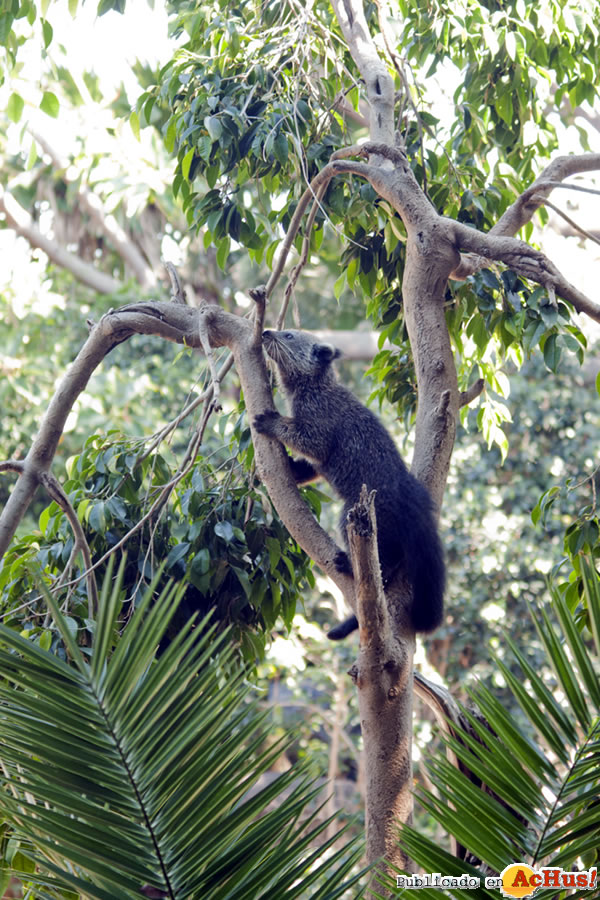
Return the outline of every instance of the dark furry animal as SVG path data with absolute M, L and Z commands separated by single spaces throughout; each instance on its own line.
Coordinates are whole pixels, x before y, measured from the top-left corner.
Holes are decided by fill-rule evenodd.
M 306 483 L 322 475 L 345 502 L 340 522 L 341 531 L 347 546 L 346 525 L 348 511 L 358 500 L 363 483 L 371 490 L 376 490 L 375 506 L 378 534 L 378 548 L 384 586 L 398 569 L 412 585 L 413 600 L 410 615 L 415 632 L 431 632 L 442 623 L 445 576 L 443 553 L 428 492 L 408 471 L 392 439 L 376 416 L 336 379 L 332 364 L 341 352 L 328 344 L 319 343 L 311 334 L 296 330 L 278 331 L 265 330 L 262 344 L 277 366 L 281 384 L 288 400 L 291 416 L 287 417 L 270 410 L 256 417 L 254 424 L 259 432 L 277 439 L 303 458 L 290 460 L 297 483 Z M 331 639 L 343 638 L 358 626 L 354 616 L 329 631 Z M 341 552 L 335 562 L 339 571 L 351 574 L 350 558 Z

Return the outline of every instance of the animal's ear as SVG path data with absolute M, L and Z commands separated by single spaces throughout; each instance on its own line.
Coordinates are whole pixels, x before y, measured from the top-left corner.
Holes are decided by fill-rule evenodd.
M 341 351 L 330 344 L 315 344 L 313 350 L 314 356 L 318 359 L 321 364 L 326 365 L 341 356 Z

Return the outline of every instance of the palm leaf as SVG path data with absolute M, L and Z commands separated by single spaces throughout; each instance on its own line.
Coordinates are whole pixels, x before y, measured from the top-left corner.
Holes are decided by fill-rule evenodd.
M 47 598 L 71 664 L 0 625 L 0 813 L 21 843 L 20 860 L 33 859 L 35 872 L 14 871 L 41 898 L 70 894 L 106 900 L 141 898 L 150 887 L 161 897 L 182 898 L 340 897 L 353 885 L 353 896 L 359 896 L 358 875 L 346 877 L 360 858 L 361 848 L 352 840 L 335 853 L 328 853 L 333 840 L 320 841 L 330 822 L 307 822 L 307 811 L 319 791 L 300 769 L 291 770 L 249 798 L 248 792 L 281 752 L 281 742 L 265 751 L 270 724 L 248 699 L 251 689 L 225 634 L 217 637 L 205 620 L 195 629 L 190 622 L 157 659 L 156 650 L 176 609 L 180 593 L 171 587 L 150 603 L 151 590 L 119 636 L 121 568 L 113 589 L 103 588 L 91 655 L 79 648 L 52 596 Z
M 553 625 L 545 610 L 531 614 L 546 654 L 547 666 L 555 673 L 557 691 L 552 691 L 507 635 L 507 644 L 522 672 L 516 675 L 502 660 L 494 659 L 528 725 L 522 729 L 488 689 L 480 684 L 471 694 L 479 714 L 464 710 L 465 728 L 454 728 L 456 736 L 443 739 L 473 777 L 451 766 L 443 757 L 428 760 L 428 771 L 437 793 L 419 790 L 420 801 L 436 820 L 466 849 L 468 858 L 481 860 L 487 871 L 499 872 L 511 862 L 527 862 L 533 866 L 553 865 L 572 869 L 582 857 L 589 865 L 600 849 L 600 682 L 599 677 L 600 587 L 594 567 L 584 561 L 582 572 L 592 641 L 585 639 L 560 591 L 551 588 L 551 599 L 557 625 Z M 402 828 L 402 841 L 409 853 L 424 870 L 460 874 L 457 869 L 476 872 L 462 860 L 456 860 L 413 828 Z M 537 892 L 536 897 L 553 896 L 553 891 Z M 464 892 L 449 892 L 459 898 Z

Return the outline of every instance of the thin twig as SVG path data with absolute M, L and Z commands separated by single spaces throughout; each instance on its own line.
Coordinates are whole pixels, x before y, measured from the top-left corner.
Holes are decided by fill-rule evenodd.
M 208 404 L 205 408 L 203 417 L 194 435 L 190 441 L 180 468 L 180 476 L 176 482 L 174 478 L 165 489 L 163 489 L 151 508 L 152 515 L 157 517 L 153 525 L 141 573 L 145 572 L 146 563 L 154 545 L 154 537 L 167 503 L 176 485 L 190 470 L 194 464 L 198 450 L 202 442 L 208 421 L 212 412 L 216 410 L 214 402 Z M 137 585 L 133 592 L 134 596 L 137 589 Z M 144 577 L 142 573 L 140 583 Z
M 264 326 L 264 322 L 267 298 L 267 286 L 261 285 L 256 288 L 248 291 L 249 295 L 255 304 L 255 309 L 253 337 L 253 343 L 256 348 L 262 346 L 262 335 Z
M 121 549 L 133 535 L 137 533 L 156 513 L 168 499 L 172 491 L 192 467 L 195 461 L 195 452 L 201 443 L 204 431 L 209 418 L 214 408 L 212 404 L 208 404 L 203 420 L 186 453 L 187 465 L 178 471 L 172 479 L 164 485 L 160 493 L 146 514 L 109 550 L 96 562 L 89 565 L 88 569 L 62 586 L 71 586 L 77 584 L 83 577 L 87 577 L 106 561 L 114 553 Z
M 65 492 L 55 476 L 48 472 L 44 472 L 40 475 L 40 480 L 50 496 L 61 508 L 65 514 L 73 531 L 75 544 L 73 550 L 73 554 L 80 551 L 83 557 L 88 597 L 88 614 L 90 619 L 94 618 L 98 610 L 98 594 L 95 576 L 92 570 L 92 562 L 90 549 L 83 528 L 75 510 Z
M 533 195 L 532 199 L 539 202 L 545 206 L 551 209 L 558 215 L 571 225 L 576 231 L 586 238 L 600 245 L 600 240 L 577 224 L 575 221 L 559 208 L 547 199 L 537 195 Z M 567 186 L 559 184 L 555 186 Z
M 212 383 L 206 390 L 192 401 L 172 420 L 159 431 L 155 435 L 151 443 L 146 450 L 136 461 L 136 465 L 144 461 L 180 423 L 197 409 L 203 403 L 212 399 L 213 395 L 213 387 Z M 233 366 L 234 360 L 233 356 L 230 352 L 218 372 L 218 380 L 221 384 L 225 376 Z
M 303 216 L 310 201 L 316 198 L 320 185 L 326 186 L 336 173 L 333 169 L 329 169 L 327 165 L 312 181 L 304 192 L 299 201 L 289 226 L 276 264 L 269 278 L 266 288 L 267 299 L 270 297 L 282 273 L 288 255 L 300 226 Z
M 459 396 L 459 407 L 466 406 L 479 396 L 482 392 L 484 388 L 484 379 L 479 379 L 466 390 L 461 392 Z
M 211 384 L 213 391 L 212 407 L 216 410 L 220 410 L 222 407 L 220 403 L 220 387 L 219 374 L 216 367 L 215 359 L 213 349 L 210 343 L 207 323 L 202 306 L 198 311 L 198 330 L 199 338 L 207 359 L 211 376 Z
M 174 264 L 165 260 L 164 265 L 171 283 L 171 298 L 173 302 L 182 303 L 187 305 L 187 298 L 180 278 Z
M 571 183 L 549 180 L 534 185 L 536 190 L 544 189 L 547 187 L 559 188 L 592 194 L 595 195 L 600 195 L 600 189 L 591 188 Z
M 316 194 L 306 223 L 304 236 L 300 258 L 296 265 L 292 270 L 284 293 L 284 297 L 276 324 L 277 330 L 282 330 L 290 299 L 297 283 L 300 274 L 308 260 L 310 248 L 312 230 L 315 219 L 328 186 L 328 181 L 318 189 Z

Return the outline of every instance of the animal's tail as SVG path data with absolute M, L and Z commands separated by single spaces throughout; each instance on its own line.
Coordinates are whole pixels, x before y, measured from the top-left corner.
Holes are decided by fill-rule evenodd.
M 331 640 L 341 640 L 350 634 L 350 633 L 358 628 L 358 621 L 355 615 L 353 615 L 342 622 L 338 625 L 330 629 L 327 633 L 327 637 Z
M 414 548 L 410 561 L 410 571 L 406 574 L 412 586 L 413 596 L 411 610 L 411 619 L 415 632 L 428 633 L 437 629 L 443 623 L 445 578 L 445 566 L 442 546 L 435 529 L 428 531 L 426 541 Z M 357 617 L 353 615 L 328 631 L 327 637 L 332 640 L 342 640 L 358 627 Z
M 436 531 L 430 531 L 427 536 L 427 540 L 421 544 L 411 558 L 410 572 L 407 573 L 413 589 L 413 597 L 411 611 L 411 620 L 416 632 L 427 633 L 434 631 L 442 624 L 444 611 L 445 569 L 444 559 L 442 546 Z

